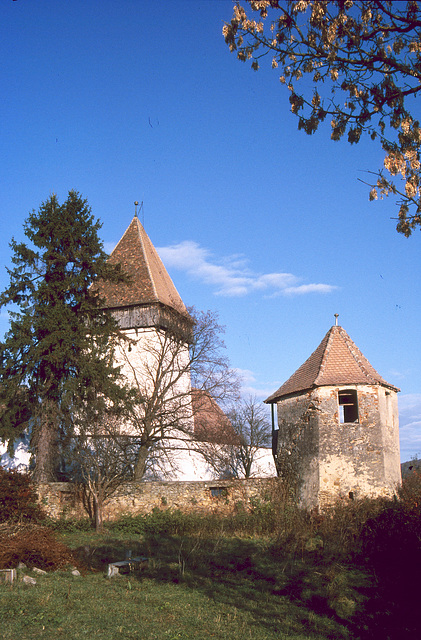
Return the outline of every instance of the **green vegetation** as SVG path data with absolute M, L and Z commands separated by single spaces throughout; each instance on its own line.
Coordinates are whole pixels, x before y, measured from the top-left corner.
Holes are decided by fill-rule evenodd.
M 65 534 L 68 544 L 86 543 L 77 549 L 80 564 L 91 567 L 80 578 L 63 571 L 36 577 L 36 588 L 17 583 L 0 587 L 3 638 L 77 638 L 91 636 L 110 640 L 116 637 L 161 639 L 220 638 L 245 639 L 293 638 L 298 639 L 348 638 L 347 618 L 359 605 L 355 599 L 358 595 L 353 586 L 340 584 L 339 589 L 351 603 L 345 612 L 346 604 L 336 603 L 335 608 L 343 607 L 342 620 L 327 603 L 335 576 L 306 570 L 304 559 L 290 559 L 288 565 L 279 561 L 278 550 L 266 540 L 246 540 L 238 538 L 205 538 L 200 536 L 145 536 L 141 540 L 92 533 L 89 547 L 86 533 Z M 122 560 L 128 547 L 134 554 L 147 552 L 150 565 L 140 573 L 109 579 L 104 577 L 108 560 Z M 322 605 L 312 606 L 310 592 L 316 592 L 327 601 Z
M 17 550 L 11 567 L 23 558 L 29 568 L 18 571 L 18 580 L 12 584 L 0 584 L 0 611 L 3 639 L 95 637 L 106 640 L 120 637 L 153 640 L 202 638 L 231 639 L 352 639 L 387 638 L 391 640 L 418 637 L 421 625 L 417 615 L 418 585 L 417 567 L 421 559 L 421 475 L 411 474 L 395 500 L 367 500 L 338 504 L 325 514 L 308 514 L 282 500 L 280 494 L 268 494 L 248 505 L 238 504 L 232 516 L 183 514 L 179 511 L 155 510 L 148 515 L 128 516 L 112 523 L 99 534 L 89 527 L 89 521 L 58 521 L 49 525 L 50 536 L 45 534 L 45 526 L 34 523 L 32 532 L 28 532 L 28 522 L 0 524 L 0 549 Z M 134 556 L 146 556 L 149 560 L 140 570 L 110 579 L 106 577 L 108 563 L 125 559 L 128 550 Z M 35 559 L 49 572 L 45 575 L 33 574 L 35 541 L 37 545 Z M 36 577 L 37 583 L 34 587 L 21 583 L 23 573 Z M 70 572 L 74 565 L 83 575 L 75 576 Z
M 119 283 L 128 281 L 119 268 L 109 263 L 98 234 L 101 225 L 92 215 L 87 202 L 76 191 L 70 191 L 67 199 L 61 206 L 54 194 L 28 217 L 23 228 L 29 244 L 11 241 L 13 268 L 8 270 L 10 284 L 0 295 L 0 308 L 10 309 L 10 328 L 0 345 L 0 437 L 10 445 L 24 433 L 31 433 L 31 450 L 35 457 L 33 476 L 37 482 L 55 481 L 58 469 L 60 445 L 69 444 L 73 431 L 75 418 L 89 405 L 91 421 L 127 404 L 129 391 L 124 387 L 119 370 L 113 363 L 113 348 L 122 335 L 117 323 L 97 293 L 97 282 Z
M 140 582 L 131 578 L 107 580 L 97 573 L 84 578 L 77 578 L 62 573 L 40 577 L 35 588 L 19 586 L 9 590 L 3 622 L 3 638 L 7 640 L 17 638 L 83 638 L 90 637 L 113 640 L 117 638 L 180 640 L 218 638 L 238 639 L 251 638 L 258 639 L 281 638 L 346 638 L 339 625 L 327 617 L 317 616 L 284 598 L 270 598 L 266 593 L 250 594 L 250 581 L 238 592 L 227 585 L 214 590 L 211 582 L 202 588 L 194 588 L 169 581 L 158 582 L 145 578 Z

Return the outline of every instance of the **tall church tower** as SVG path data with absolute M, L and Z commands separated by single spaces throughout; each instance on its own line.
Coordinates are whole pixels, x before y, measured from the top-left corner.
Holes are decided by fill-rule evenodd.
M 194 432 L 189 359 L 189 345 L 191 341 L 193 321 L 155 249 L 138 218 L 135 216 L 109 258 L 111 263 L 121 265 L 122 270 L 128 277 L 128 283 L 111 284 L 103 281 L 98 287 L 98 292 L 116 319 L 128 340 L 122 343 L 116 351 L 116 363 L 120 365 L 122 374 L 138 394 L 139 402 L 134 421 L 124 427 L 128 435 L 137 435 L 143 447 L 144 463 L 148 459 L 154 442 L 164 443 L 163 438 L 171 437 L 173 443 L 181 434 L 184 438 Z M 144 468 L 140 455 L 136 473 L 137 479 L 143 478 Z
M 116 354 L 116 360 L 129 383 L 138 391 L 140 401 L 136 410 L 141 417 L 136 427 L 132 422 L 123 426 L 125 434 L 138 436 L 147 431 L 157 434 L 145 444 L 144 469 L 149 465 L 146 477 L 170 480 L 211 480 L 215 474 L 201 454 L 192 446 L 197 438 L 201 441 L 210 435 L 213 443 L 216 425 L 224 415 L 217 405 L 204 393 L 191 389 L 189 345 L 192 341 L 193 321 L 155 249 L 136 215 L 109 258 L 112 264 L 119 264 L 129 279 L 128 284 L 112 284 L 103 282 L 98 285 L 98 292 L 130 341 L 121 345 Z M 260 475 L 274 475 L 274 471 L 270 451 L 267 456 L 260 455 L 256 462 L 255 468 Z M 143 471 L 138 474 L 136 465 L 136 479 L 141 479 Z M 142 438 L 139 438 L 141 452 L 143 447 Z
M 106 303 L 126 335 L 131 341 L 119 355 L 118 360 L 126 377 L 132 381 L 139 376 L 144 365 L 145 355 L 151 349 L 150 343 L 154 341 L 159 333 L 171 333 L 181 337 L 185 344 L 185 357 L 188 357 L 188 348 L 192 327 L 192 320 L 160 258 L 137 216 L 135 216 L 119 242 L 111 254 L 109 261 L 113 264 L 120 264 L 123 271 L 129 278 L 128 283 L 101 283 L 98 288 L 99 293 Z M 185 385 L 190 384 L 190 380 L 185 379 Z
M 123 271 L 129 278 L 128 284 L 121 284 L 101 283 L 98 289 L 99 293 L 128 336 L 138 335 L 140 329 L 148 329 L 177 330 L 185 336 L 187 343 L 191 332 L 192 320 L 184 304 L 154 247 L 137 216 L 135 216 L 109 258 L 111 264 L 120 264 Z
M 307 508 L 324 507 L 339 499 L 351 500 L 366 496 L 392 496 L 401 481 L 399 446 L 399 429 L 397 395 L 399 389 L 385 381 L 370 364 L 342 327 L 334 325 L 327 333 L 318 347 L 300 368 L 273 394 L 264 402 L 277 406 L 278 430 L 274 431 L 274 453 L 278 474 L 293 483 L 298 490 L 301 504 Z

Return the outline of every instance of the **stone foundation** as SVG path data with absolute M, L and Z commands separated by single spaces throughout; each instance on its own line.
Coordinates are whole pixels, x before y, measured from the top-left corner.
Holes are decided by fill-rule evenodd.
M 166 509 L 179 509 L 184 512 L 214 513 L 229 514 L 241 503 L 246 508 L 251 499 L 262 498 L 278 486 L 279 478 L 254 478 L 244 480 L 227 480 L 187 482 L 135 482 L 123 484 L 104 506 L 104 520 L 112 520 L 127 514 L 133 515 L 149 513 L 155 508 Z M 38 485 L 37 490 L 40 503 L 49 516 L 55 519 L 88 517 L 83 502 L 83 495 L 73 484 L 56 482 L 47 484 Z

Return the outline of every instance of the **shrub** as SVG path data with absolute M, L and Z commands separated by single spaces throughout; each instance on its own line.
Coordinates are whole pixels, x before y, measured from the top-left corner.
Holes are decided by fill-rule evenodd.
M 92 531 L 93 527 L 91 520 L 87 518 L 74 519 L 72 518 L 67 519 L 61 518 L 58 520 L 49 519 L 46 521 L 49 527 L 58 533 L 72 533 Z
M 390 504 L 390 500 L 381 498 L 373 499 L 368 498 L 349 502 L 339 501 L 319 515 L 315 517 L 314 521 L 318 533 L 323 539 L 326 553 L 337 558 L 354 557 L 362 551 L 364 533 L 367 528 L 367 523 L 378 517 Z
M 367 521 L 362 534 L 363 548 L 365 556 L 371 560 L 379 571 L 385 569 L 389 572 L 392 566 L 400 572 L 411 566 L 419 566 L 421 559 L 421 549 L 420 545 L 421 535 L 421 522 L 420 513 L 408 508 L 407 504 L 397 501 L 391 503 L 380 513 L 375 517 Z
M 15 568 L 21 561 L 30 568 L 35 567 L 49 571 L 55 570 L 69 564 L 76 564 L 71 551 L 63 544 L 57 541 L 52 530 L 46 527 L 33 525 L 29 525 L 3 528 L 0 534 L 0 568 Z
M 387 616 L 380 617 L 375 613 L 377 621 L 376 637 L 387 637 L 393 639 L 420 637 L 419 606 L 419 582 L 418 569 L 421 564 L 421 514 L 418 501 L 414 499 L 415 493 L 404 484 L 401 500 L 390 501 L 383 511 L 373 518 L 368 520 L 362 533 L 362 559 L 371 566 L 377 579 L 378 600 L 387 612 Z
M 0 522 L 17 521 L 23 522 L 24 521 L 38 522 L 42 520 L 44 516 L 41 508 L 37 502 L 37 496 L 34 488 L 28 475 L 20 473 L 14 470 L 10 471 L 4 469 L 0 467 Z
M 407 511 L 421 513 L 421 472 L 417 470 L 414 470 L 406 476 L 406 477 L 403 481 L 402 485 L 397 492 L 401 503 L 405 505 Z
M 144 531 L 144 520 L 145 516 L 141 514 L 133 516 L 129 514 L 117 518 L 119 519 L 117 520 L 106 523 L 106 528 L 114 532 L 131 535 L 141 535 Z
M 393 566 L 399 573 L 406 567 L 417 565 L 421 560 L 421 475 L 417 470 L 406 477 L 398 491 L 398 497 L 392 500 L 383 500 L 383 508 L 371 513 L 371 517 L 367 518 L 361 532 L 362 550 L 363 554 L 374 563 L 377 572 L 385 569 L 389 574 Z
M 133 535 L 139 535 L 143 534 L 154 535 L 184 535 L 198 533 L 208 522 L 210 516 L 205 516 L 193 513 L 184 513 L 179 510 L 167 509 L 163 511 L 156 507 L 150 513 L 133 516 L 129 515 L 122 516 L 116 521 L 108 524 L 107 528 L 113 531 Z

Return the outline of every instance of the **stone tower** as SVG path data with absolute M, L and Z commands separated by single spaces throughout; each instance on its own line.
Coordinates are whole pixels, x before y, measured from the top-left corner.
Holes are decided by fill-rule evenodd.
M 352 500 L 365 496 L 391 496 L 401 481 L 399 446 L 399 431 L 397 397 L 398 389 L 384 380 L 363 355 L 341 326 L 332 326 L 318 347 L 300 368 L 273 394 L 264 402 L 277 406 L 278 430 L 274 431 L 273 449 L 278 473 L 296 488 L 302 506 L 309 508 L 325 507 L 338 499 Z

